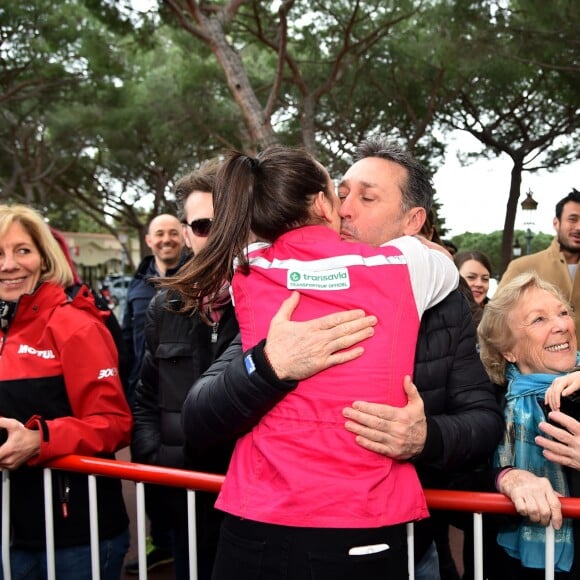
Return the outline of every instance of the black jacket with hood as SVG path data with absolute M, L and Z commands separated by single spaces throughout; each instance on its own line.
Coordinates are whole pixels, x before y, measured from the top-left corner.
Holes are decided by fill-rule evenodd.
M 238 333 L 238 326 L 231 302 L 226 305 L 218 322 L 211 327 L 204 323 L 198 314 L 188 315 L 180 312 L 182 303 L 179 298 L 162 290 L 155 297 L 148 308 L 144 327 L 145 349 L 140 377 L 137 386 L 133 408 L 134 425 L 131 447 L 132 459 L 137 462 L 162 466 L 225 473 L 233 447 L 230 442 L 214 448 L 209 452 L 203 451 L 188 455 L 187 462 L 184 454 L 184 437 L 181 425 L 181 412 L 186 395 L 193 384 L 227 348 Z

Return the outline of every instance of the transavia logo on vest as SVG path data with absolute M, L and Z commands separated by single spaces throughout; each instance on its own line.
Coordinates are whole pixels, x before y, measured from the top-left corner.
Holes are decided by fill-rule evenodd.
M 325 291 L 332 290 L 341 290 L 350 288 L 350 280 L 347 267 L 338 269 L 328 270 L 318 272 L 314 271 L 307 271 L 289 270 L 287 276 L 287 288 L 291 290 L 308 289 Z

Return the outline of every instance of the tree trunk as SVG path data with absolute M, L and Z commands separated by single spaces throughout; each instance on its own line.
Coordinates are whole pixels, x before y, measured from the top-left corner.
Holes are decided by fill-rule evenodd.
M 504 272 L 513 256 L 513 243 L 515 220 L 517 213 L 518 206 L 517 206 L 520 195 L 523 166 L 523 159 L 516 159 L 512 158 L 514 163 L 511 173 L 510 188 L 506 211 L 502 241 L 502 262 L 500 276 Z
M 316 106 L 316 102 L 312 95 L 309 95 L 304 98 L 302 105 L 301 122 L 303 142 L 304 147 L 311 155 L 315 156 L 317 155 L 316 134 L 315 126 Z
M 238 53 L 228 43 L 220 22 L 215 18 L 205 18 L 203 23 L 207 36 L 211 39 L 209 46 L 223 68 L 228 86 L 243 115 L 251 140 L 252 147 L 264 148 L 279 141 L 271 125 L 269 118 L 265 118 L 264 110 L 255 94 L 245 71 L 243 63 Z

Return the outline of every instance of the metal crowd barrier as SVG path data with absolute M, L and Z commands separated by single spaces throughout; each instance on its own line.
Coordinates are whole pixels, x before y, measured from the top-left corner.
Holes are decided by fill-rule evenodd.
M 190 580 L 197 580 L 196 528 L 195 513 L 195 490 L 218 492 L 224 479 L 222 475 L 212 474 L 133 463 L 116 459 L 107 459 L 72 455 L 51 462 L 44 470 L 45 520 L 48 580 L 57 580 L 55 574 L 52 502 L 45 499 L 52 497 L 52 486 L 51 469 L 61 469 L 88 474 L 92 571 L 93 580 L 100 580 L 99 562 L 96 476 L 112 477 L 136 482 L 137 524 L 137 544 L 140 580 L 147 579 L 146 560 L 146 529 L 144 484 L 148 483 L 187 488 L 187 496 L 190 573 Z M 457 511 L 472 512 L 474 529 L 474 580 L 483 580 L 483 554 L 482 513 L 516 514 L 513 504 L 502 494 L 435 490 L 425 490 L 429 508 Z M 11 580 L 9 553 L 10 510 L 9 505 L 10 480 L 8 471 L 2 471 L 2 507 L 1 520 L 2 542 L 2 566 L 5 580 Z M 546 536 L 546 561 L 545 580 L 554 580 L 554 529 L 548 525 Z M 564 517 L 580 518 L 580 498 L 561 498 Z M 413 535 L 413 524 L 407 524 L 409 579 L 414 580 Z

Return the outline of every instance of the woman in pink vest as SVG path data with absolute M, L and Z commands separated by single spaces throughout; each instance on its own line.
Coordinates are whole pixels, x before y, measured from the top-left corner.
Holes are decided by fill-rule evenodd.
M 343 426 L 342 409 L 356 399 L 402 406 L 406 403 L 403 381 L 410 381 L 420 318 L 425 309 L 441 301 L 458 283 L 458 273 L 451 259 L 437 246 L 404 236 L 380 248 L 340 240 L 339 200 L 328 172 L 305 151 L 275 146 L 252 158 L 239 153 L 230 154 L 220 171 L 214 199 L 215 216 L 207 246 L 191 261 L 179 283 L 189 283 L 189 298 L 201 309 L 204 296 L 213 296 L 229 278 L 244 349 L 265 338 L 272 317 L 293 290 L 302 296 L 293 317 L 299 321 L 334 312 L 362 307 L 377 318 L 374 335 L 364 343 L 365 353 L 358 359 L 326 370 L 303 382 L 265 416 L 253 430 L 238 440 L 216 507 L 226 512 L 212 579 L 302 579 L 329 580 L 360 578 L 367 580 L 407 578 L 407 552 L 405 523 L 428 516 L 423 493 L 412 463 L 396 461 L 359 447 Z M 247 373 L 252 373 L 256 364 L 249 355 L 246 360 Z M 247 247 L 248 239 L 260 240 Z

